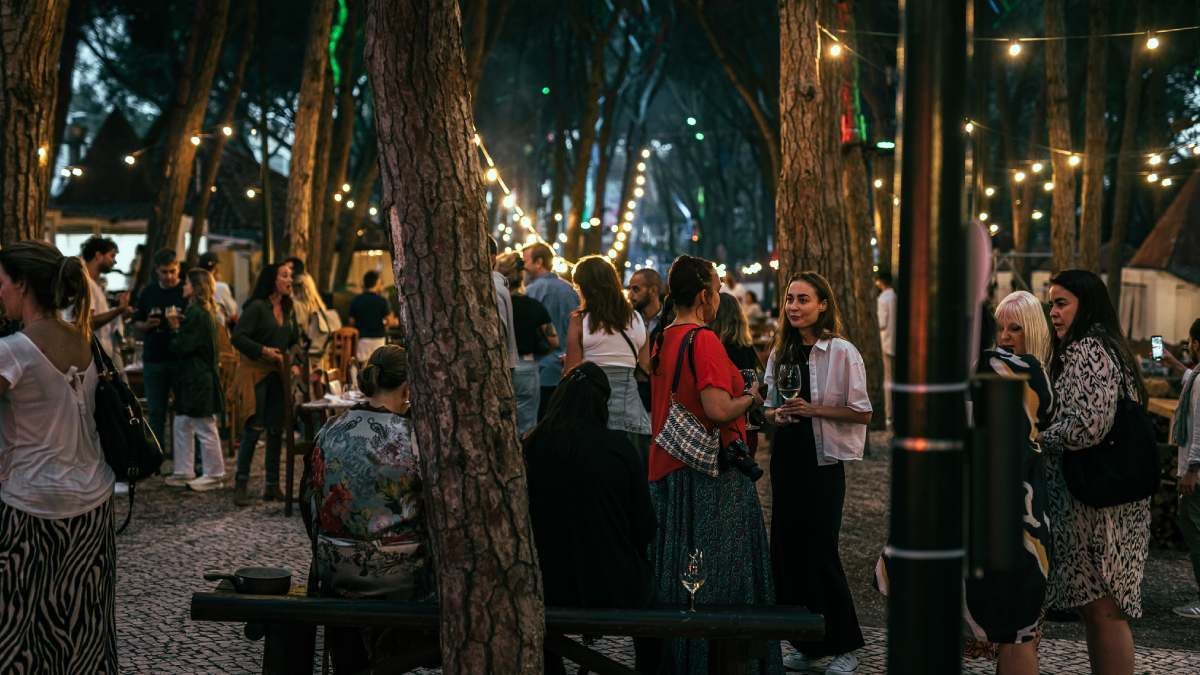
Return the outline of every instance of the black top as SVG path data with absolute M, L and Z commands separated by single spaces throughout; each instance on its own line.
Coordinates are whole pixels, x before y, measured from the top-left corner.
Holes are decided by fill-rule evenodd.
M 519 355 L 533 354 L 540 355 L 536 349 L 537 341 L 537 333 L 544 326 L 552 323 L 548 312 L 540 302 L 521 294 L 513 294 L 512 299 L 514 322 L 514 330 Z
M 286 314 L 282 326 L 276 321 L 270 301 L 261 299 L 249 302 L 245 307 L 231 338 L 234 347 L 251 358 L 260 358 L 263 347 L 273 347 L 283 352 L 299 342 L 299 332 L 292 314 Z
M 386 299 L 376 293 L 368 291 L 355 297 L 350 306 L 349 315 L 354 321 L 354 326 L 362 338 L 381 338 L 386 337 L 384 325 L 384 320 L 390 312 L 390 307 Z
M 777 429 L 776 446 L 796 444 L 796 452 L 805 458 L 815 457 L 816 450 L 813 432 L 813 418 L 806 416 L 795 416 L 790 423 Z M 812 349 L 812 345 L 799 345 L 799 351 L 800 359 L 798 363 L 802 381 L 801 388 L 798 397 L 811 402 L 811 380 L 808 360 Z
M 730 359 L 739 370 L 752 369 L 758 371 L 759 365 L 757 353 L 752 346 L 747 346 L 725 343 L 724 347 Z
M 533 437 L 525 446 L 529 493 L 529 507 L 543 580 L 546 606 L 575 607 L 644 607 L 652 597 L 653 571 L 647 551 L 657 528 L 644 465 L 624 433 L 581 425 L 571 433 L 560 437 Z
M 158 310 L 155 316 L 161 320 L 160 325 L 145 332 L 143 340 L 143 361 L 151 363 L 170 361 L 174 359 L 170 349 L 171 331 L 165 316 L 166 308 L 173 305 L 183 315 L 187 305 L 183 297 L 183 283 L 164 289 L 157 281 L 153 281 L 143 289 L 137 300 L 137 310 L 134 316 L 135 321 L 145 322 L 149 317 L 152 310 Z

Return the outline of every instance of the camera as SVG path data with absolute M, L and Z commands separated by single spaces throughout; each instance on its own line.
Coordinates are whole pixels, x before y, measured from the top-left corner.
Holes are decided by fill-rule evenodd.
M 741 439 L 736 439 L 726 446 L 722 447 L 718 456 L 719 468 L 723 471 L 729 468 L 735 468 L 754 482 L 763 476 L 763 470 L 759 467 L 745 442 Z

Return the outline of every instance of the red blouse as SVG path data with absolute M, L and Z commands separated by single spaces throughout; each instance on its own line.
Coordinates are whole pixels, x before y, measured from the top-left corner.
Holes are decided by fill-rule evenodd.
M 700 399 L 700 391 L 714 386 L 736 397 L 743 394 L 744 383 L 740 372 L 729 358 L 719 338 L 710 330 L 699 330 L 694 341 L 694 375 L 685 359 L 675 399 L 701 421 L 710 431 L 717 425 L 706 417 Z M 657 370 L 651 375 L 651 434 L 653 440 L 665 424 L 670 404 L 670 389 L 682 340 L 696 324 L 684 324 L 666 327 L 659 352 L 660 358 Z M 685 465 L 662 449 L 652 440 L 650 450 L 648 479 L 655 482 Z M 721 426 L 720 435 L 723 447 L 736 438 L 746 438 L 744 415 Z

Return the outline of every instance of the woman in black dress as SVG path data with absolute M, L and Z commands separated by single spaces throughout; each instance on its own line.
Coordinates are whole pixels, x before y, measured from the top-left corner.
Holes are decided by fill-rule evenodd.
M 716 318 L 708 325 L 720 339 L 729 358 L 740 371 L 754 371 L 756 379 L 761 378 L 762 370 L 758 355 L 753 346 L 753 341 L 742 303 L 734 296 L 723 292 L 720 296 Z M 761 419 L 748 418 L 747 437 L 746 442 L 752 454 L 756 452 L 758 447 L 758 433 L 750 424 L 761 424 Z
M 643 462 L 624 432 L 607 429 L 609 382 L 603 369 L 585 360 L 566 375 L 548 404 L 547 414 L 525 440 L 531 517 L 547 606 L 602 608 L 617 607 L 635 608 L 647 606 L 652 599 L 654 578 L 648 551 L 657 528 Z M 635 641 L 640 672 L 653 672 L 653 642 Z M 562 661 L 547 652 L 545 673 L 564 673 Z
M 859 660 L 852 652 L 865 644 L 838 550 L 845 490 L 845 461 L 861 459 L 872 408 L 866 392 L 865 370 L 861 356 L 851 343 L 839 337 L 841 321 L 830 284 L 816 272 L 804 272 L 791 276 L 774 348 L 766 366 L 767 400 L 773 408 L 766 416 L 779 427 L 772 446 L 771 469 L 772 499 L 771 555 L 777 602 L 782 605 L 803 605 L 826 618 L 825 640 L 810 642 L 791 641 L 799 653 L 784 659 L 789 670 L 806 670 L 811 658 L 833 657 L 824 672 L 834 674 L 855 672 Z M 790 382 L 783 367 L 795 367 L 799 376 Z
M 280 455 L 282 444 L 285 398 L 280 370 L 287 362 L 286 353 L 299 342 L 299 329 L 295 321 L 292 305 L 292 267 L 284 264 L 265 266 L 248 301 L 232 337 L 232 343 L 239 353 L 234 399 L 239 401 L 237 423 L 244 423 L 237 460 L 235 503 L 240 506 L 249 505 L 248 482 L 255 446 L 261 434 L 266 430 L 265 475 L 264 500 L 282 500 L 279 488 Z

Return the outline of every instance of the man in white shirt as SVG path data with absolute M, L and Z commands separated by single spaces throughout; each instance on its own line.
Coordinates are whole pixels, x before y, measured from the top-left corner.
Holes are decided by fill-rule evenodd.
M 94 236 L 85 241 L 81 248 L 81 256 L 88 273 L 88 281 L 92 312 L 91 327 L 101 345 L 112 360 L 119 373 L 122 369 L 121 353 L 114 339 L 120 326 L 120 319 L 133 314 L 128 292 L 122 293 L 117 307 L 111 309 L 104 291 L 97 280 L 114 269 L 118 247 L 112 239 Z
M 201 255 L 198 260 L 198 266 L 210 272 L 214 279 L 214 289 L 213 300 L 227 325 L 236 321 L 239 313 L 239 308 L 228 283 L 220 280 L 219 261 L 216 253 L 210 251 Z
M 893 380 L 893 374 L 895 350 L 897 296 L 892 286 L 892 278 L 889 272 L 881 270 L 875 275 L 875 285 L 880 291 L 877 300 L 877 314 L 883 355 L 885 394 L 885 410 L 887 422 L 890 427 L 892 419 L 892 400 L 891 387 Z

